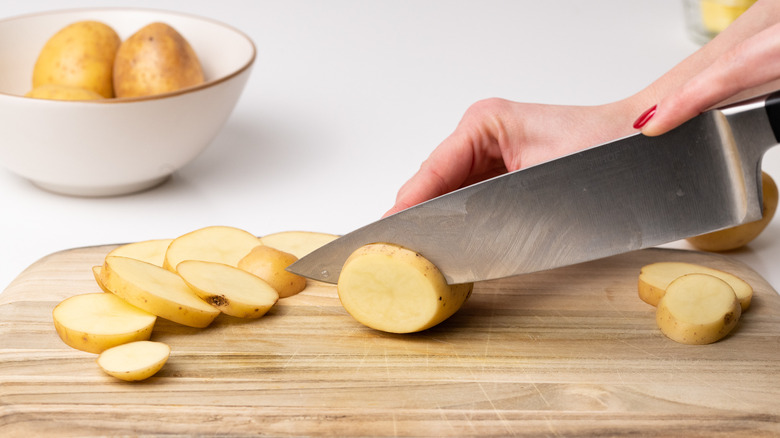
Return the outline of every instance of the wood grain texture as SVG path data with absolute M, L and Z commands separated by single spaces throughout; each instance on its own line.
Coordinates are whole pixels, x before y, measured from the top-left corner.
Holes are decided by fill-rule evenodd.
M 0 436 L 103 436 L 107 435 L 182 436 L 620 436 L 777 436 L 780 432 L 780 297 L 761 277 L 745 266 L 719 255 L 660 249 L 645 250 L 557 270 L 477 284 L 467 305 L 446 322 L 425 332 L 411 335 L 388 335 L 358 325 L 340 306 L 334 287 L 311 284 L 304 293 L 283 300 L 260 320 L 245 321 L 221 315 L 210 328 L 200 330 L 159 320 L 152 338 L 172 346 L 170 362 L 154 377 L 142 383 L 123 383 L 102 373 L 95 364 L 96 355 L 73 350 L 61 342 L 53 328 L 50 312 L 59 301 L 74 294 L 99 291 L 90 271 L 114 245 L 70 250 L 49 255 L 26 270 L 0 295 Z M 655 326 L 654 309 L 637 298 L 636 282 L 641 265 L 659 261 L 687 261 L 726 270 L 744 278 L 755 288 L 755 299 L 732 336 L 710 346 L 685 346 L 665 338 Z

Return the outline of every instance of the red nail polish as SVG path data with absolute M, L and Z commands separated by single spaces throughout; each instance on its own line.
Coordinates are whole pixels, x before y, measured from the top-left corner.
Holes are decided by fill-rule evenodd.
M 657 109 L 657 105 L 653 105 L 653 106 L 642 113 L 634 123 L 633 126 L 634 129 L 640 129 L 647 124 L 649 120 L 653 117 Z

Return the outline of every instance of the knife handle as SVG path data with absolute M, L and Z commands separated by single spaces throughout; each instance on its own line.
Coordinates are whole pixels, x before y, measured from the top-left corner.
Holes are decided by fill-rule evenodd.
M 776 139 L 780 144 L 780 91 L 775 91 L 767 96 L 765 103 L 765 109 L 772 129 Z

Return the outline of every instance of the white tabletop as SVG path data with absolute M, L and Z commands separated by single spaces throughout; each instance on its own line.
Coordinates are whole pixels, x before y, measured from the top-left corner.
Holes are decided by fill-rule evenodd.
M 686 37 L 681 0 L 499 1 L 432 0 L 343 1 L 135 0 L 132 5 L 190 12 L 223 21 L 245 31 L 258 46 L 258 58 L 246 90 L 227 124 L 206 152 L 157 189 L 116 198 L 76 198 L 47 193 L 1 168 L 0 179 L 3 206 L 0 215 L 0 291 L 24 269 L 45 255 L 70 248 L 176 236 L 206 225 L 232 225 L 260 235 L 283 230 L 307 230 L 342 234 L 377 219 L 392 205 L 397 189 L 452 129 L 470 104 L 485 97 L 501 97 L 518 101 L 585 105 L 609 102 L 635 93 L 699 47 Z M 766 231 L 747 248 L 728 255 L 748 264 L 780 291 L 780 270 L 775 269 L 780 252 L 780 220 L 776 218 Z M 104 0 L 78 1 L 13 0 L 4 2 L 0 14 L 5 17 L 50 9 L 92 6 L 127 6 L 127 1 Z M 780 147 L 765 156 L 764 169 L 780 178 Z M 679 242 L 668 246 L 687 247 Z

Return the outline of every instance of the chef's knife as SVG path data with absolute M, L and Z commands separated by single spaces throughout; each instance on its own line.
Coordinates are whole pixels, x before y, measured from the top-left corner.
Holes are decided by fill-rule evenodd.
M 654 246 L 760 219 L 762 214 L 761 161 L 765 152 L 780 141 L 780 96 L 779 92 L 706 112 L 662 136 L 648 137 L 639 133 L 531 167 L 499 176 L 447 194 L 392 215 L 345 235 L 305 256 L 288 268 L 292 272 L 321 281 L 335 283 L 348 256 L 361 245 L 377 242 L 390 242 L 416 251 L 439 267 L 450 284 L 493 279 L 560 267 Z

